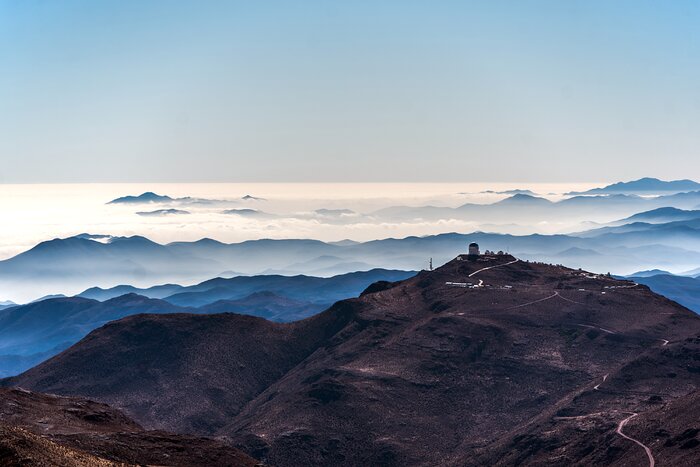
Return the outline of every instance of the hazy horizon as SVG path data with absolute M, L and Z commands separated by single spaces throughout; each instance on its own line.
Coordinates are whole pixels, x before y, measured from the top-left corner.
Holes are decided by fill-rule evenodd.
M 442 222 L 416 221 L 392 221 L 359 217 L 381 209 L 399 205 L 418 206 L 430 205 L 456 207 L 465 203 L 490 203 L 506 198 L 508 194 L 480 193 L 487 190 L 498 191 L 529 188 L 548 198 L 557 199 L 566 191 L 593 188 L 594 184 L 447 183 L 273 183 L 231 184 L 219 183 L 197 184 L 170 183 L 128 184 L 0 184 L 0 209 L 6 222 L 0 241 L 0 259 L 4 259 L 26 250 L 42 241 L 85 233 L 121 236 L 142 235 L 159 242 L 192 241 L 207 237 L 226 242 L 234 242 L 264 238 L 306 238 L 330 241 L 350 239 L 363 241 L 398 236 L 422 235 L 478 229 L 483 223 L 478 220 L 446 220 Z M 213 204 L 176 203 L 172 205 L 153 203 L 130 205 L 107 205 L 110 200 L 127 195 L 139 195 L 148 191 L 177 198 L 190 197 L 221 201 Z M 313 214 L 316 209 L 350 209 L 356 216 L 345 217 L 346 222 Z M 254 209 L 276 217 L 254 218 L 222 214 L 226 209 Z M 560 225 L 522 226 L 523 230 L 549 233 L 570 228 L 573 224 L 567 220 Z M 186 210 L 191 214 L 157 217 L 146 217 L 135 214 L 166 208 Z M 260 201 L 244 201 L 240 199 L 247 194 L 265 199 Z M 514 227 L 498 229 L 494 226 L 495 231 L 513 231 Z

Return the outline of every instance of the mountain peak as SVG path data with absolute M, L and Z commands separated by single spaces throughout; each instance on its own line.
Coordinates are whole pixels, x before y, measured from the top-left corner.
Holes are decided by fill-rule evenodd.
M 460 256 L 435 269 L 400 282 L 373 287 L 358 298 L 338 302 L 325 312 L 299 322 L 281 324 L 235 314 L 199 315 L 136 315 L 103 327 L 58 356 L 9 381 L 36 390 L 62 394 L 79 394 L 107 403 L 118 403 L 142 424 L 166 429 L 222 436 L 279 466 L 344 463 L 350 465 L 364 463 L 402 465 L 459 463 L 497 464 L 498 456 L 508 456 L 520 440 L 556 433 L 551 449 L 528 452 L 528 462 L 543 463 L 551 451 L 560 454 L 569 443 L 594 443 L 587 464 L 607 454 L 613 433 L 609 429 L 570 431 L 576 424 L 555 417 L 594 413 L 612 414 L 602 426 L 616 426 L 621 394 L 625 394 L 625 410 L 642 414 L 649 410 L 647 388 L 650 384 L 664 401 L 680 397 L 674 387 L 694 387 L 699 377 L 685 368 L 692 363 L 694 337 L 700 332 L 699 316 L 631 281 L 553 265 L 523 261 L 508 255 Z M 455 436 L 481 445 L 478 463 L 472 448 L 453 441 Z M 411 414 L 411 424 L 396 424 L 395 413 Z M 387 436 L 397 439 L 422 439 L 421 443 L 385 443 Z M 594 390 L 605 374 L 604 391 Z M 675 374 L 672 387 L 667 385 L 669 371 Z M 197 404 L 177 404 L 182 400 L 197 400 Z
M 131 195 L 121 197 L 111 200 L 106 204 L 128 204 L 149 203 L 170 202 L 174 199 L 166 195 L 159 195 L 153 192 L 149 191 L 137 196 Z
M 545 198 L 535 196 L 528 194 L 521 193 L 517 193 L 496 203 L 497 204 L 540 204 L 538 205 L 553 204 Z
M 248 201 L 263 201 L 267 200 L 265 198 L 257 197 L 253 196 L 249 194 L 244 195 L 246 196 L 241 197 L 241 200 Z
M 154 299 L 132 292 L 123 294 L 117 297 L 111 298 L 103 302 L 106 306 L 118 306 L 128 304 L 146 303 L 150 302 L 154 303 L 158 303 L 161 301 Z

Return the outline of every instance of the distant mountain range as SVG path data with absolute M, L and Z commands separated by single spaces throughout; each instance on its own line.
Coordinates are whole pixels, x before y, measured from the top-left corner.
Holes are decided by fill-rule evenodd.
M 650 277 L 663 274 L 664 275 L 672 275 L 670 272 L 662 270 L 656 269 L 651 269 L 653 270 L 639 271 L 634 273 L 626 277 L 635 278 L 637 278 Z
M 482 223 L 492 222 L 497 223 L 507 219 L 512 222 L 530 225 L 537 222 L 546 222 L 583 219 L 599 222 L 603 220 L 607 222 L 619 218 L 627 217 L 636 213 L 664 207 L 672 207 L 680 209 L 694 209 L 700 202 L 700 191 L 689 191 L 654 197 L 644 197 L 633 194 L 617 194 L 577 195 L 558 201 L 551 201 L 545 198 L 520 193 L 491 204 L 480 204 L 468 203 L 455 208 L 431 206 L 395 206 L 377 210 L 369 215 L 378 218 L 396 221 L 406 221 L 420 219 L 427 221 L 435 221 L 443 219 L 461 219 L 468 220 L 478 219 Z
M 700 277 L 700 268 L 697 268 L 692 270 L 683 272 L 681 275 L 695 277 Z
M 613 225 L 623 225 L 637 222 L 662 223 L 687 220 L 700 219 L 700 210 L 686 210 L 669 207 L 664 207 L 639 213 L 629 217 L 614 222 Z
M 146 192 L 138 196 L 131 195 L 125 196 L 114 199 L 106 204 L 132 204 L 155 203 L 168 203 L 176 200 L 166 195 L 159 195 L 155 193 L 151 192 Z
M 328 243 L 314 240 L 257 240 L 228 244 L 209 239 L 192 242 L 156 243 L 143 237 L 115 237 L 83 234 L 75 237 L 48 241 L 14 257 L 0 262 L 0 287 L 17 295 L 5 295 L 8 299 L 28 301 L 39 296 L 60 292 L 70 296 L 96 284 L 105 287 L 128 283 L 141 288 L 160 283 L 194 283 L 219 275 L 256 275 L 263 274 L 331 276 L 359 270 L 369 270 L 381 265 L 390 269 L 415 270 L 426 268 L 431 257 L 437 265 L 465 251 L 467 243 L 475 241 L 485 249 L 509 251 L 527 259 L 567 264 L 589 270 L 627 275 L 639 270 L 660 269 L 676 273 L 697 269 L 700 264 L 700 215 L 698 211 L 664 208 L 642 212 L 601 227 L 567 235 L 528 235 L 520 236 L 480 232 L 465 234 L 450 233 L 431 236 L 356 242 L 348 241 Z M 522 204 L 534 203 L 527 195 L 516 195 L 497 204 L 527 213 L 531 208 L 518 208 Z M 535 205 L 552 206 L 548 200 L 536 199 Z
M 275 323 L 255 317 L 232 314 L 138 314 L 105 325 L 53 358 L 1 384 L 54 394 L 79 396 L 118 407 L 145 428 L 215 437 L 272 466 L 540 465 L 649 465 L 694 466 L 700 442 L 697 426 L 700 379 L 700 316 L 634 282 L 562 267 L 522 261 L 507 255 L 491 255 L 472 260 L 457 260 L 399 283 L 377 282 L 357 298 L 341 301 L 322 313 L 295 323 Z
M 416 272 L 375 269 L 371 271 L 353 273 L 327 278 L 300 276 L 291 277 L 271 276 L 238 277 L 230 279 L 218 278 L 188 287 L 170 284 L 143 289 L 127 286 L 120 286 L 109 289 L 91 288 L 76 297 L 46 299 L 26 305 L 8 307 L 0 312 L 0 377 L 16 374 L 54 355 L 80 339 L 92 330 L 114 320 L 140 313 L 211 313 L 232 312 L 263 317 L 270 320 L 284 322 L 299 320 L 320 312 L 339 300 L 356 296 L 370 284 L 379 281 L 398 281 L 413 276 Z
M 230 203 L 231 201 L 204 198 L 186 197 L 174 198 L 167 195 L 160 195 L 153 192 L 146 192 L 139 195 L 128 195 L 111 200 L 107 204 L 166 204 L 177 203 L 181 204 L 204 205 L 213 204 Z M 250 195 L 246 195 L 239 199 L 243 201 L 264 201 L 264 198 L 257 198 Z
M 646 177 L 638 180 L 627 182 L 619 182 L 600 188 L 596 188 L 582 192 L 570 192 L 569 195 L 587 195 L 610 194 L 663 194 L 671 192 L 679 193 L 682 192 L 696 191 L 700 190 L 700 183 L 688 179 L 671 181 L 665 181 L 655 178 Z
M 487 194 L 512 195 L 520 195 L 518 194 L 533 196 L 537 196 L 537 194 L 532 191 L 528 189 L 513 189 L 511 190 L 498 191 L 490 190 L 485 190 L 480 193 Z
M 379 269 L 375 269 L 368 271 L 362 271 L 325 278 L 300 275 L 294 276 L 267 275 L 253 276 L 240 276 L 228 279 L 218 278 L 206 281 L 194 286 L 184 287 L 174 294 L 163 299 L 175 305 L 197 307 L 207 305 L 220 300 L 237 300 L 258 292 L 267 291 L 296 300 L 301 300 L 307 303 L 327 306 L 336 301 L 345 298 L 355 296 L 370 284 L 379 280 L 393 281 L 402 280 L 415 274 L 413 271 L 403 271 Z
M 183 286 L 175 284 L 166 284 L 145 288 L 139 288 L 129 285 L 121 285 L 105 289 L 98 287 L 92 287 L 75 296 L 95 300 L 104 301 L 124 295 L 129 294 L 136 294 L 150 298 L 161 299 L 179 292 L 185 288 Z
M 311 303 L 318 303 L 326 306 L 338 300 L 356 295 L 371 283 L 381 280 L 393 281 L 402 280 L 415 274 L 414 271 L 375 269 L 367 271 L 359 271 L 331 277 L 317 277 L 301 275 L 291 276 L 272 275 L 240 276 L 229 278 L 216 278 L 191 286 L 182 286 L 174 284 L 168 284 L 145 288 L 137 288 L 126 284 L 107 289 L 93 287 L 77 295 L 77 297 L 104 301 L 127 294 L 136 294 L 150 298 L 162 299 L 179 306 L 196 307 L 213 303 L 220 300 L 238 300 L 250 295 L 262 292 L 273 292 L 278 295 Z

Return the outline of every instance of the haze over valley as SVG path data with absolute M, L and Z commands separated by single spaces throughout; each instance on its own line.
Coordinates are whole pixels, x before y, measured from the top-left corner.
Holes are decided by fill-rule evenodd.
M 535 185 L 526 190 L 487 191 L 486 185 L 393 185 L 362 185 L 363 198 L 353 198 L 357 185 L 199 185 L 157 186 L 170 195 L 146 191 L 138 195 L 116 196 L 117 190 L 133 189 L 136 193 L 143 186 L 37 186 L 30 196 L 26 185 L 5 188 L 4 203 L 22 208 L 26 219 L 10 226 L 1 250 L 11 252 L 0 264 L 0 299 L 23 304 L 46 296 L 75 295 L 91 287 L 108 288 L 123 285 L 145 288 L 168 283 L 190 285 L 216 277 L 265 274 L 329 276 L 378 268 L 415 271 L 427 268 L 431 257 L 436 265 L 451 260 L 469 240 L 531 260 L 558 263 L 593 271 L 624 276 L 652 270 L 679 275 L 696 276 L 700 258 L 700 209 L 700 191 L 677 191 L 695 187 L 692 181 L 666 182 L 649 178 L 597 188 L 590 194 L 569 193 L 573 186 Z M 27 239 L 61 222 L 56 215 L 67 221 L 66 236 L 23 246 Z

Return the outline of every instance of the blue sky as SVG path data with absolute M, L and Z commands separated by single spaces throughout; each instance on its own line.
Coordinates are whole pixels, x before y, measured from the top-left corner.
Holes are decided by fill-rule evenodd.
M 305 1 L 67 1 L 0 0 L 0 182 L 203 181 L 476 181 L 532 182 L 605 181 L 652 175 L 668 178 L 700 177 L 700 2 L 589 1 L 355 1 L 351 2 Z

